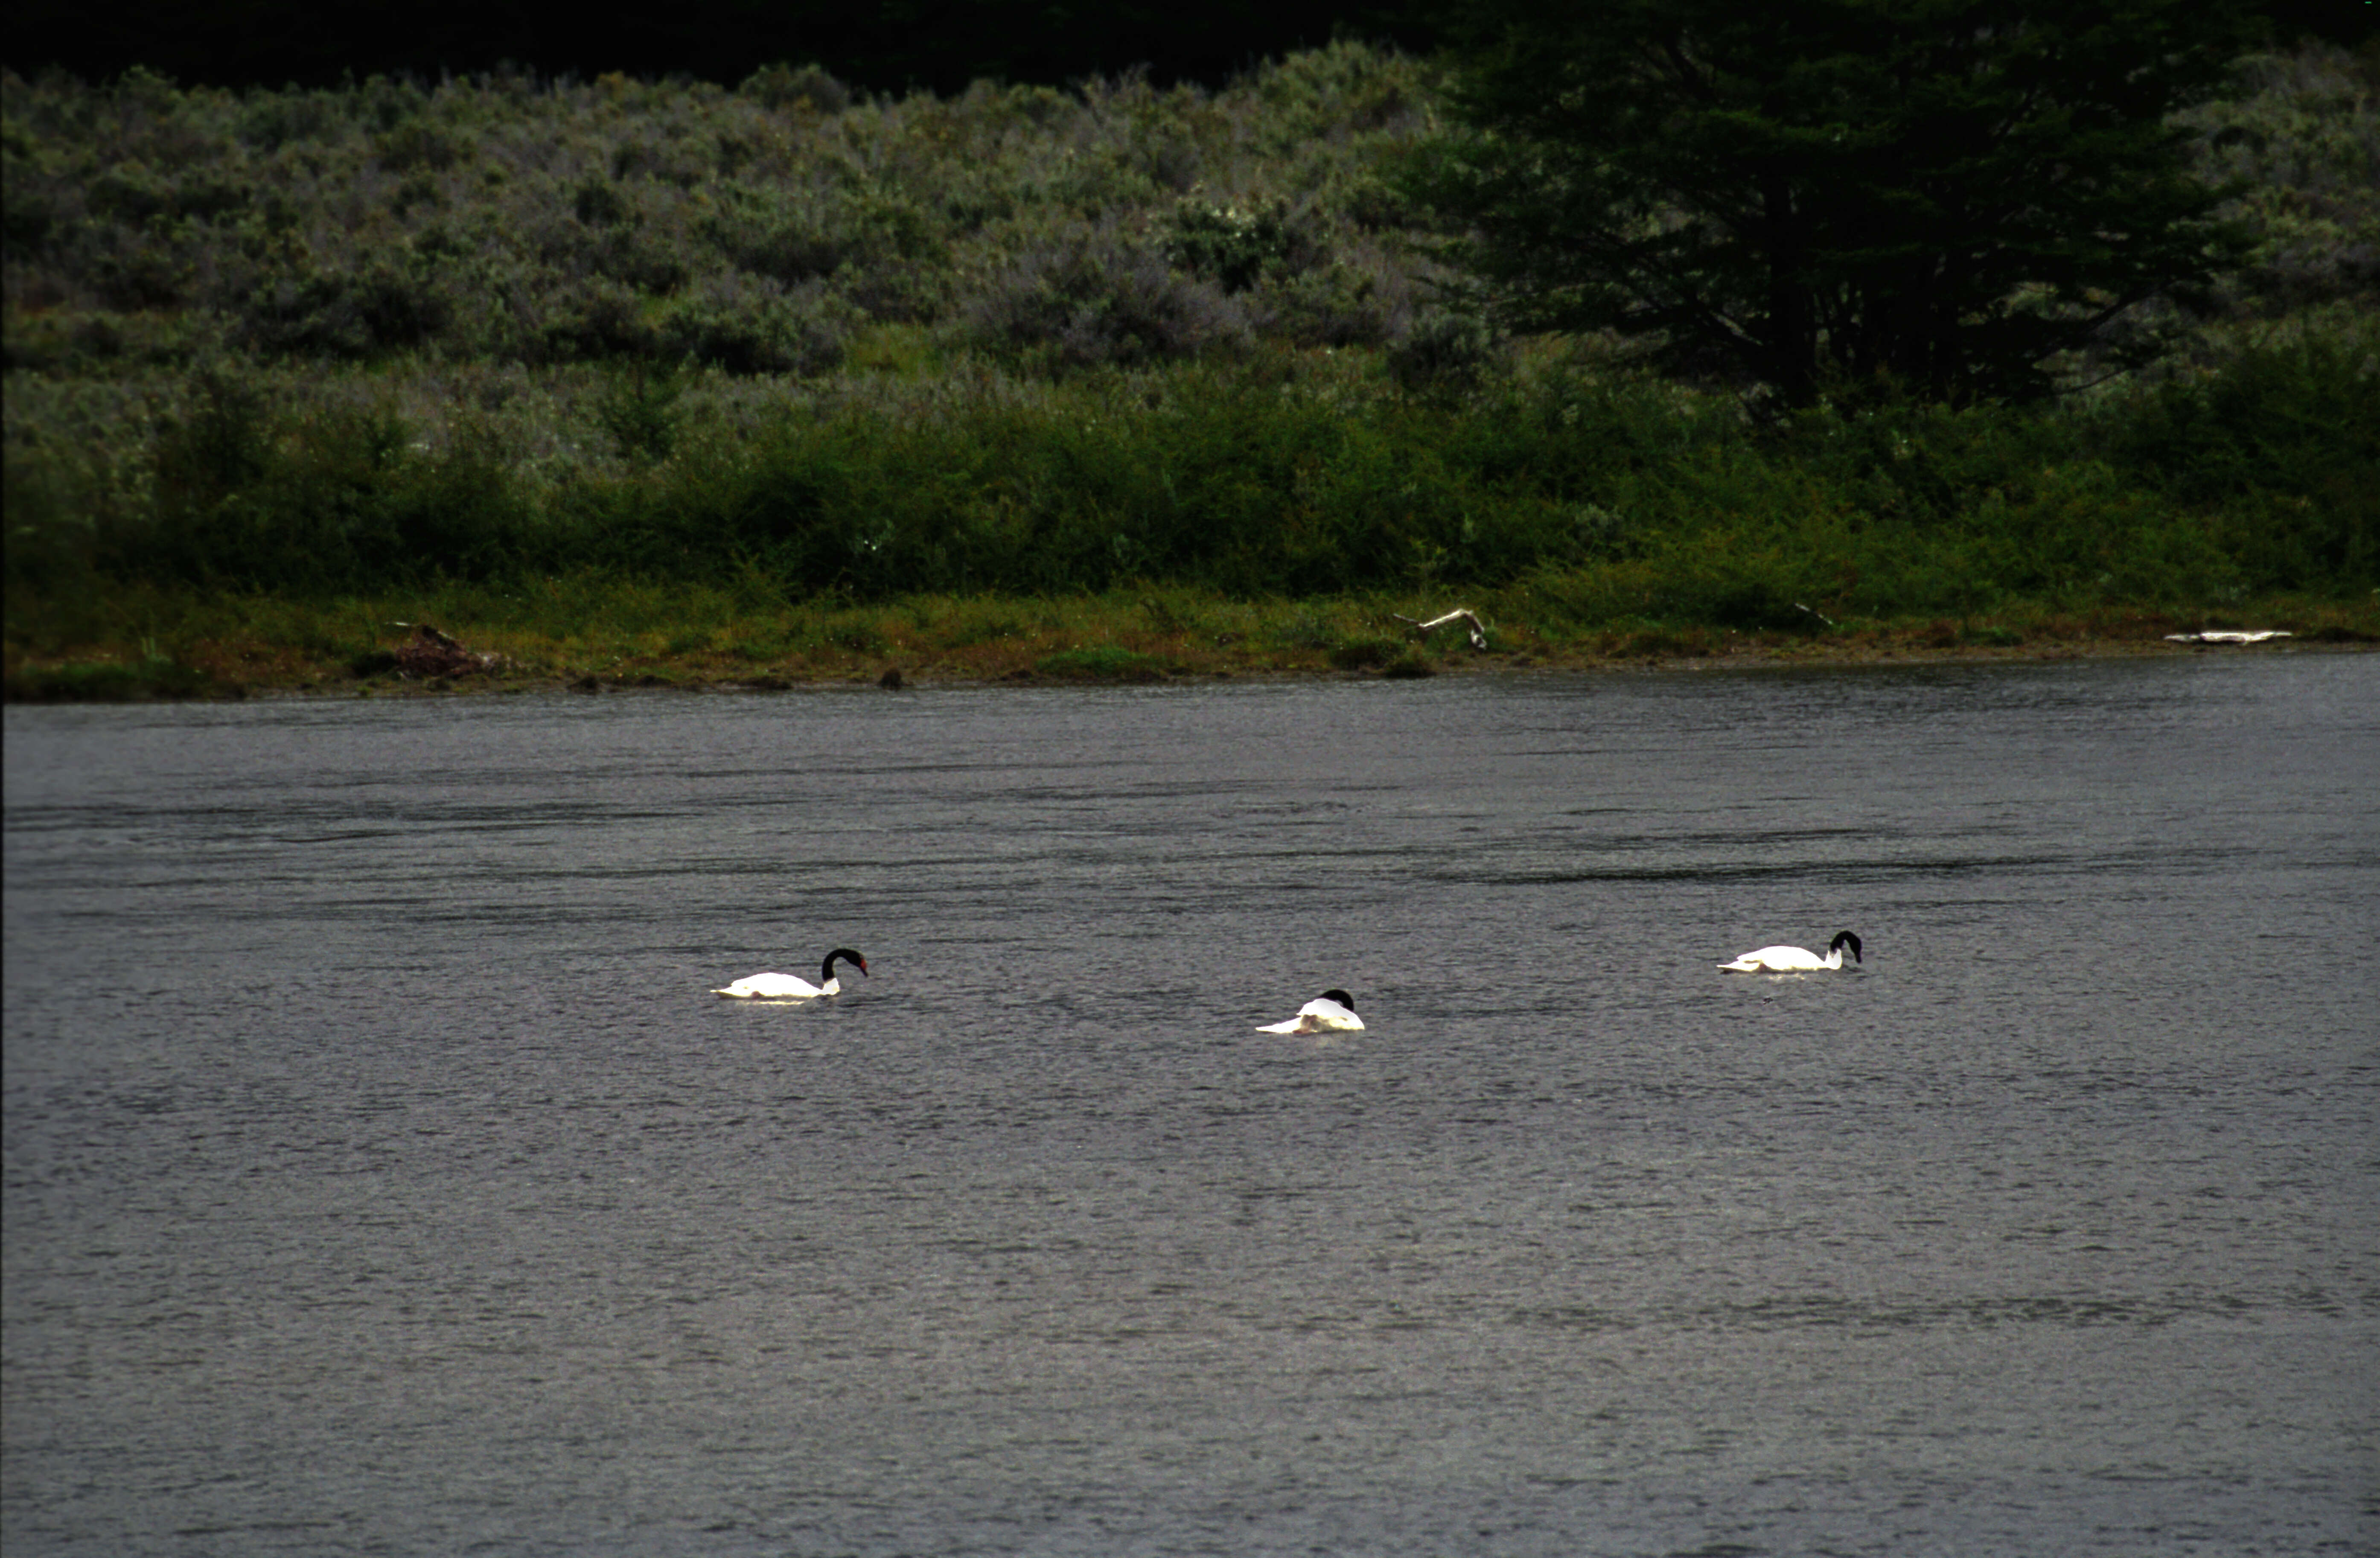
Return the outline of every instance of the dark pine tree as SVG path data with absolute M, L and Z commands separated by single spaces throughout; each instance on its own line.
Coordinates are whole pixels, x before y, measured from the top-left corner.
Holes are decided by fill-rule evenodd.
M 2219 195 L 2189 178 L 2169 113 L 2216 90 L 2258 25 L 2252 9 L 2226 0 L 1479 0 L 1458 21 L 1456 111 L 1471 133 L 1443 140 L 1415 164 L 1415 186 L 1467 236 L 1452 248 L 1507 321 L 1533 328 L 1608 328 L 1652 339 L 1673 366 L 1732 365 L 1801 405 L 1833 386 L 1894 385 L 1935 399 L 2022 398 L 2047 390 L 2044 359 L 2081 345 L 2143 299 L 2204 283 L 2241 242 L 2213 219 Z

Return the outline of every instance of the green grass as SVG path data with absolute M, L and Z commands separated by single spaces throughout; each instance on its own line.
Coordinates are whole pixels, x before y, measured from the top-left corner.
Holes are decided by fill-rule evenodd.
M 1058 679 L 1071 680 L 1146 682 L 1161 679 L 1170 674 L 1169 663 L 1160 656 L 1131 651 L 1111 644 L 1065 650 L 1038 658 L 1034 668 L 1038 675 Z
M 204 672 L 159 655 L 128 660 L 73 661 L 10 672 L 5 692 L 10 701 L 113 702 L 199 698 L 231 689 L 219 686 Z

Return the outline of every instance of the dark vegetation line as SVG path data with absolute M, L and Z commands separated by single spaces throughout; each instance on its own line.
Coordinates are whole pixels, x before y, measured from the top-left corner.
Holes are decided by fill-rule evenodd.
M 1542 635 L 1684 627 L 1747 631 L 2028 611 L 2150 610 L 2209 620 L 2277 595 L 2368 610 L 2380 579 L 2380 152 L 2371 58 L 2320 44 L 2246 61 L 2240 94 L 2182 121 L 2256 241 L 2195 312 L 2165 311 L 2154 363 L 2107 382 L 2087 351 L 2053 365 L 2070 392 L 2041 405 L 1930 406 L 1882 397 L 1756 412 L 1727 374 L 1654 376 L 1613 336 L 1502 337 L 1446 305 L 1429 222 L 1399 173 L 1407 149 L 1444 128 L 1436 67 L 1344 43 L 1277 60 L 1218 91 L 1131 79 L 871 97 L 813 67 L 764 68 L 737 86 L 489 77 L 235 93 L 136 72 L 104 84 L 5 74 L 6 645 L 11 671 L 181 633 L 170 601 L 336 602 L 468 586 L 600 611 L 572 580 L 729 592 L 755 610 L 992 592 L 1045 597 L 1175 587 L 1229 599 L 1487 590 Z
M 617 69 L 651 79 L 687 79 L 731 86 L 773 59 L 811 60 L 869 92 L 959 94 L 977 79 L 1058 86 L 1139 68 L 1164 86 L 1189 81 L 1219 87 L 1260 61 L 1354 37 L 1426 52 L 1439 43 L 1434 6 L 1407 0 L 1373 4 L 1308 0 L 1211 0 L 1195 6 L 1125 0 L 1099 4 L 1020 4 L 1015 0 L 688 0 L 667 7 L 591 8 L 557 26 L 552 7 L 512 0 L 357 0 L 336 6 L 285 0 L 120 0 L 100 8 L 62 0 L 22 0 L 12 7 L 6 61 L 28 77 L 51 65 L 88 79 L 110 79 L 138 65 L 193 84 L 238 88 L 330 87 L 374 74 L 431 80 L 533 65 L 541 77 L 590 79 Z M 2317 0 L 2275 0 L 2279 9 L 2302 11 L 2318 31 L 2329 21 Z M 2280 35 L 2293 40 L 2304 25 L 2284 17 Z M 2353 43 L 2354 38 L 2322 30 L 2330 41 Z
M 1211 0 L 1195 6 L 1125 0 L 1096 5 L 1019 5 L 1016 0 L 686 0 L 673 6 L 582 12 L 557 27 L 551 7 L 508 0 L 358 0 L 338 6 L 297 0 L 116 0 L 103 7 L 70 0 L 19 0 L 11 9 L 4 60 L 28 78 L 51 66 L 95 81 L 143 66 L 188 84 L 237 88 L 329 87 L 376 74 L 433 80 L 533 64 L 542 76 L 590 78 L 614 70 L 734 85 L 771 59 L 812 60 L 868 91 L 959 93 L 977 79 L 1057 86 L 1142 67 L 1162 85 L 1190 81 L 1218 88 L 1262 60 L 1356 38 L 1427 54 L 1445 43 L 1454 6 L 1430 0 Z M 2344 0 L 2256 0 L 2250 7 L 2284 46 L 2305 37 L 2354 49 L 2380 28 L 2369 6 Z

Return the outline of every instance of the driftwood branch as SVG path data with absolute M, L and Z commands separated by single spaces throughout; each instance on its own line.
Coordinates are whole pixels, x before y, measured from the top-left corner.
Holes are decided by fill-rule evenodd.
M 1392 613 L 1389 614 L 1396 620 L 1406 623 L 1425 638 L 1432 631 L 1450 623 L 1460 621 L 1467 625 L 1471 644 L 1475 651 L 1485 651 L 1488 642 L 1484 627 L 1476 615 L 1467 608 L 1459 608 L 1432 619 L 1422 621 Z

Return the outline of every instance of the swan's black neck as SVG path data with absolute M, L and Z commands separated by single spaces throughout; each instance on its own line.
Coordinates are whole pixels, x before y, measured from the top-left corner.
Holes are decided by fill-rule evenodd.
M 1351 1012 L 1355 1009 L 1355 1004 L 1352 995 L 1343 989 L 1327 989 L 1322 993 L 1322 998 L 1334 1001 Z
M 1862 942 L 1857 935 L 1848 931 L 1838 932 L 1829 944 L 1829 951 L 1833 952 L 1848 948 L 1855 964 L 1862 962 Z
M 838 960 L 848 962 L 856 967 L 864 977 L 868 974 L 866 960 L 856 952 L 846 948 L 837 948 L 828 954 L 821 963 L 821 984 L 832 981 L 835 978 L 834 968 Z

